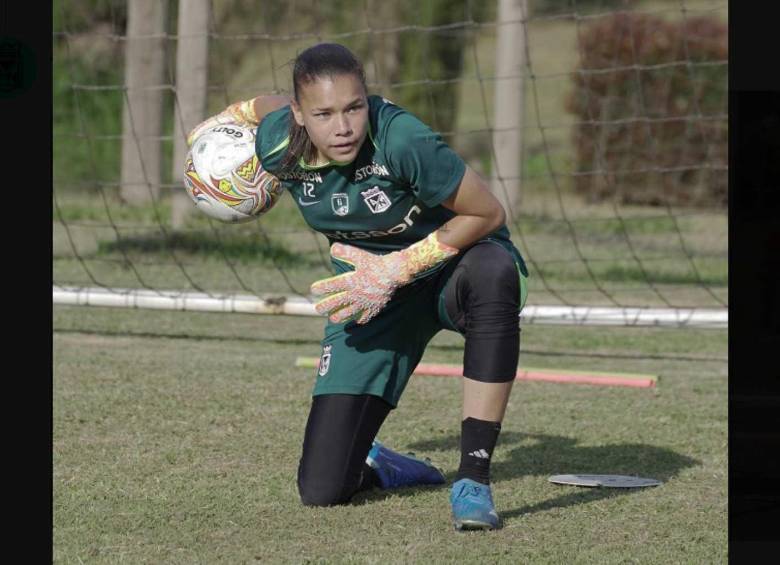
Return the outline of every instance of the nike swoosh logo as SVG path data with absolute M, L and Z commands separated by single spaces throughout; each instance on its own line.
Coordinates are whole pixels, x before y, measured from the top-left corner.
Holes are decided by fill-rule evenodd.
M 298 203 L 302 206 L 310 206 L 318 203 L 322 201 L 316 201 L 306 202 L 302 201 L 300 197 L 298 199 Z

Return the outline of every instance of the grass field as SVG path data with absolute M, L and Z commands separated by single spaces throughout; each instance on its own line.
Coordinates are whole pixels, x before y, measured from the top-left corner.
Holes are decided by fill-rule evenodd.
M 451 528 L 447 488 L 413 489 L 359 495 L 351 506 L 327 509 L 303 507 L 298 500 L 294 478 L 314 371 L 293 367 L 296 356 L 318 356 L 322 321 L 313 319 L 58 307 L 54 308 L 53 486 L 54 490 L 54 561 L 58 563 L 658 563 L 726 563 L 727 428 L 726 331 L 606 328 L 527 327 L 522 334 L 521 366 L 658 374 L 657 389 L 629 389 L 522 382 L 514 390 L 493 464 L 494 497 L 506 524 L 499 532 L 459 534 Z M 413 377 L 401 402 L 379 434 L 388 445 L 429 457 L 452 479 L 458 462 L 460 384 L 455 378 Z M 552 485 L 546 478 L 559 473 L 629 474 L 661 479 L 663 486 L 644 490 L 590 489 Z M 461 362 L 461 338 L 443 332 L 429 346 L 424 362 Z

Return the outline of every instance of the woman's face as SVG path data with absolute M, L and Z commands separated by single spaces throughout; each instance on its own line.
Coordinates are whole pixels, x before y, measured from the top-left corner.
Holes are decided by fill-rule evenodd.
M 365 89 L 359 78 L 351 74 L 318 77 L 314 82 L 303 85 L 299 92 L 299 102 L 292 101 L 291 107 L 297 124 L 306 128 L 310 138 L 317 150 L 317 164 L 321 165 L 330 161 L 349 162 L 355 159 L 367 133 L 368 115 L 368 104 Z

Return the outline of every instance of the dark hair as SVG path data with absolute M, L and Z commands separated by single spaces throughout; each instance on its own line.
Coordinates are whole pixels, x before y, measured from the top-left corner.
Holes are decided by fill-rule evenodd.
M 366 86 L 365 73 L 361 62 L 355 57 L 351 51 L 342 45 L 333 43 L 320 43 L 304 50 L 295 58 L 293 70 L 293 92 L 295 101 L 300 104 L 300 92 L 303 85 L 309 84 L 324 76 L 332 77 L 338 75 L 350 74 L 356 76 L 361 82 L 365 90 Z M 315 158 L 316 149 L 311 141 L 305 128 L 297 124 L 291 111 L 290 115 L 289 132 L 290 141 L 281 166 L 281 171 L 288 171 L 294 169 L 302 155 L 308 163 Z

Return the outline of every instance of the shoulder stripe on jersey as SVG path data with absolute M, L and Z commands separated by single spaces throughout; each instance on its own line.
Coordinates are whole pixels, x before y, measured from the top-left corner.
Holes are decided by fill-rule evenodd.
M 289 136 L 286 138 L 269 152 L 265 155 L 261 157 L 261 161 L 276 153 L 284 148 L 289 145 L 290 140 Z

